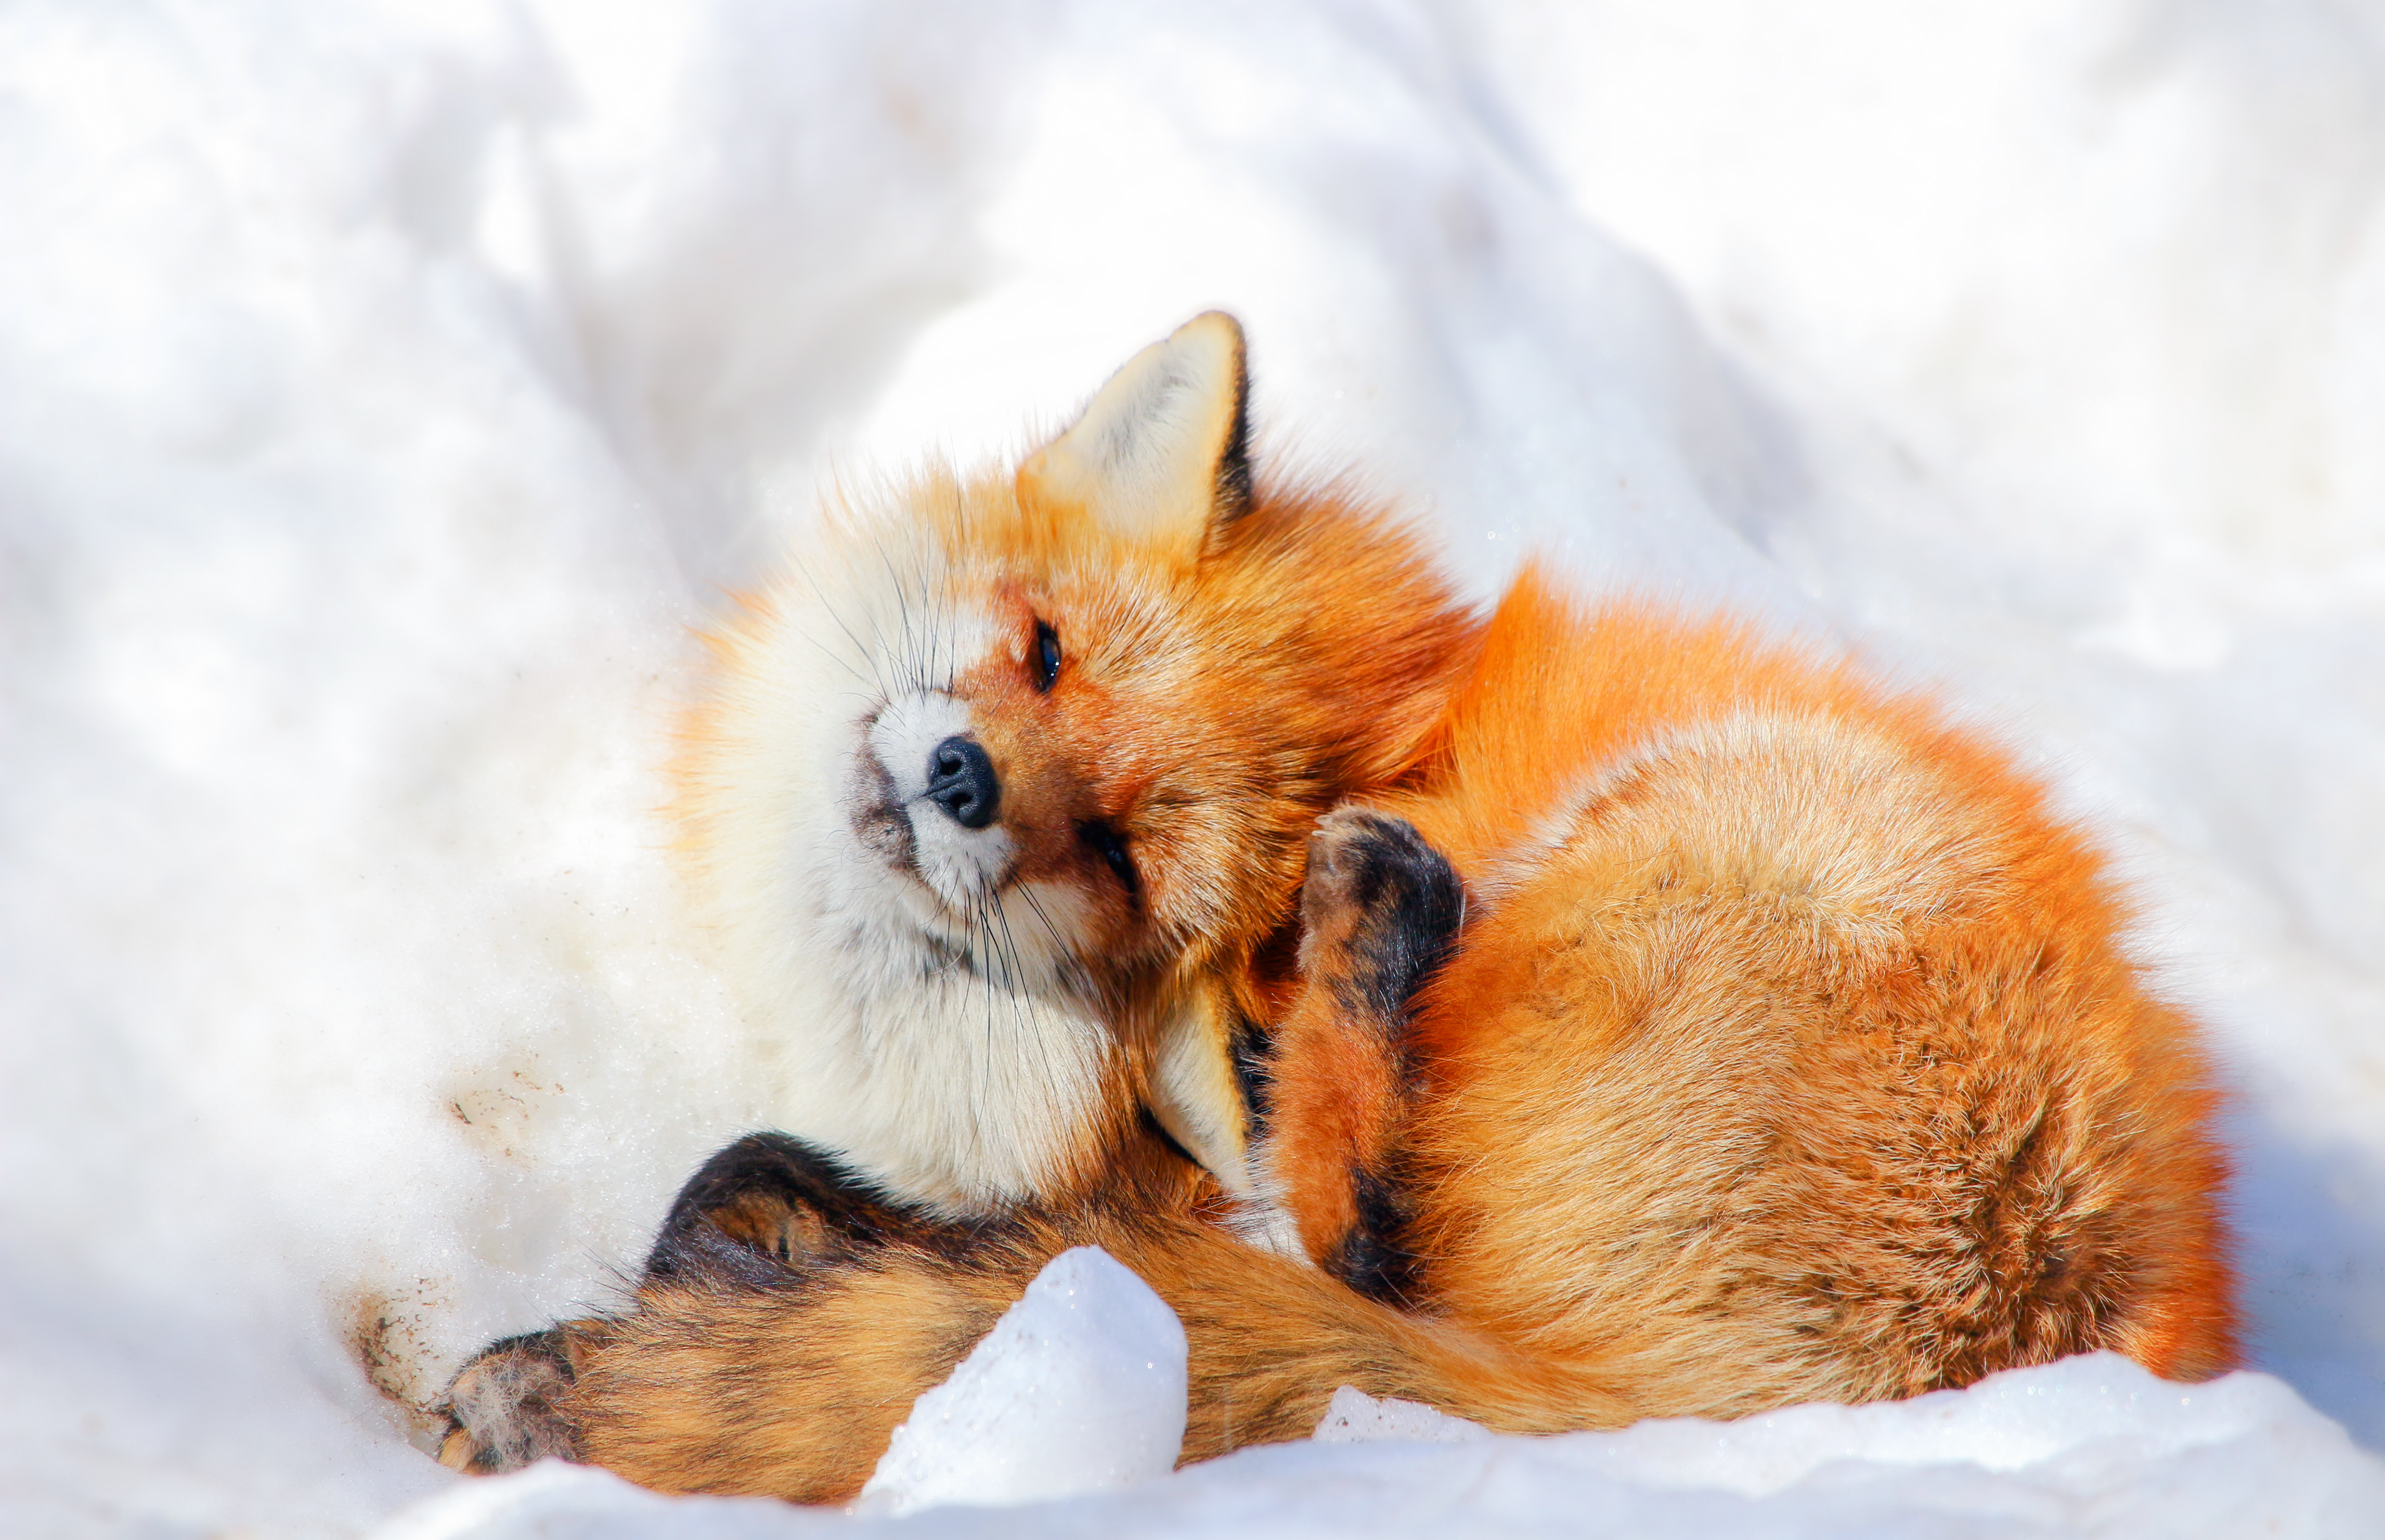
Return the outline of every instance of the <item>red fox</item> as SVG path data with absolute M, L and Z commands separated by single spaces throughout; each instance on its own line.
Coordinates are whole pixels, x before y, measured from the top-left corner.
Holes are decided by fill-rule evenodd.
M 1427 1402 L 1503 1430 L 1552 1431 L 1911 1394 L 2104 1347 L 2178 1379 L 2218 1373 L 2236 1355 L 2212 1092 L 2190 1021 L 2152 994 L 2122 946 L 2127 913 L 2091 845 L 1995 745 L 1819 651 L 1642 602 L 1590 603 L 1530 570 L 1485 620 L 1467 612 L 1400 527 L 1342 497 L 1253 487 L 1242 331 L 1213 313 L 1139 355 L 1015 476 L 937 477 L 831 521 L 801 570 L 743 607 L 716 639 L 719 676 L 681 745 L 685 842 L 756 1023 L 787 1043 L 786 1127 L 723 1150 L 681 1193 L 631 1310 L 493 1345 L 451 1387 L 447 1462 L 487 1471 L 560 1452 L 659 1487 L 836 1500 L 858 1490 L 898 1422 L 1061 1248 L 1102 1244 L 1177 1309 L 1192 1346 L 1189 1459 L 1309 1433 L 1337 1385 Z

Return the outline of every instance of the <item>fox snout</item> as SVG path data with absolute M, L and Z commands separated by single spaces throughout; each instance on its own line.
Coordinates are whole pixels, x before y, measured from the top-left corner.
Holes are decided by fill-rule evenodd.
M 965 829 L 981 829 L 993 823 L 999 813 L 1000 782 L 990 755 L 974 738 L 955 734 L 938 743 L 930 754 L 925 797 Z
M 1003 821 L 1005 805 L 1004 778 L 973 722 L 968 702 L 943 692 L 929 692 L 889 702 L 866 729 L 868 746 L 885 801 L 885 814 L 908 829 L 893 862 L 932 889 L 945 905 L 966 907 L 1000 884 L 1008 874 L 1017 852 L 1013 833 Z

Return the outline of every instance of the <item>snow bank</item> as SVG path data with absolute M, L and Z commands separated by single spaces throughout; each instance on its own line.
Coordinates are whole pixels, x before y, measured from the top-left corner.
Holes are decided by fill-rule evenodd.
M 1356 4 L 1015 0 L 910 12 L 856 0 L 224 0 L 203 8 L 23 0 L 0 11 L 0 1499 L 33 1533 L 356 1534 L 451 1484 L 402 1408 L 481 1340 L 613 1298 L 675 1184 L 706 1152 L 759 1121 L 779 1072 L 684 928 L 651 810 L 696 622 L 753 571 L 813 487 L 886 459 L 1009 450 L 1137 346 L 1212 304 L 1251 329 L 1262 446 L 1401 499 L 1446 536 L 1453 569 L 1488 591 L 1529 543 L 1589 580 L 1734 599 L 1800 625 L 1834 630 L 2002 725 L 2100 821 L 2152 901 L 2143 944 L 2212 1025 L 2237 1094 L 2234 1192 L 2259 1365 L 2279 1429 L 2094 1467 L 2117 1484 L 1980 1528 L 2154 1513 L 2170 1484 L 2207 1493 L 2213 1512 L 2365 1470 L 2283 1386 L 2366 1439 L 2385 1442 L 2385 49 L 2372 11 L 2332 4 Z M 1260 1452 L 1104 1501 L 1150 1525 L 1321 1524 L 1381 1484 L 1380 1525 L 1531 1527 L 1551 1513 L 1649 1515 L 1642 1529 L 1782 1532 L 1809 1521 L 1784 1492 L 1635 1485 L 1527 1444 Z M 1901 1474 L 1959 1533 L 1976 1484 Z M 2093 1397 L 2066 1369 L 2044 1385 L 2049 1418 Z M 645 1522 L 643 1497 L 588 1525 Z
M 443 1497 L 377 1532 L 375 1540 L 462 1540 L 668 1533 L 706 1540 L 831 1533 L 1065 1536 L 1232 1534 L 1434 1537 L 1458 1534 L 1838 1537 L 1856 1534 L 2109 1537 L 2373 1536 L 2385 1509 L 2385 1465 L 2356 1452 L 2342 1431 L 2268 1377 L 2241 1373 L 2198 1388 L 2171 1385 L 2111 1355 L 2093 1355 L 1887 1407 L 1805 1407 L 1729 1424 L 1660 1421 L 1615 1434 L 1429 1443 L 1312 1444 L 1246 1451 L 1126 1492 L 1013 1512 L 943 1509 L 906 1522 L 843 1521 L 818 1511 L 717 1499 L 667 1502 L 599 1472 L 551 1463 Z

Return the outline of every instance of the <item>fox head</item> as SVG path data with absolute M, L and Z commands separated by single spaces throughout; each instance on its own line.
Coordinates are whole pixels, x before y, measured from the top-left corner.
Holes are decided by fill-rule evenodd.
M 1011 473 L 924 474 L 896 491 L 825 507 L 779 578 L 744 601 L 709 637 L 718 669 L 686 726 L 679 771 L 683 848 L 749 1016 L 786 1054 L 777 1116 L 790 1131 L 836 1149 L 892 1192 L 960 1211 L 1069 1190 L 1147 1111 L 1230 1189 L 1242 1190 L 1247 1105 L 1234 1066 L 1264 1012 L 1258 957 L 1283 953 L 1311 824 L 1338 799 L 1392 781 L 1419 758 L 1476 630 L 1411 536 L 1331 496 L 1255 492 L 1249 462 L 1243 337 L 1233 319 L 1212 312 L 1134 357 L 1070 426 Z

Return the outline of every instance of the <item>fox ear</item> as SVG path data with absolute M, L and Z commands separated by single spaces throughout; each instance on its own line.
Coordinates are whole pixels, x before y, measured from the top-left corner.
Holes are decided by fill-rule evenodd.
M 1134 356 L 1102 388 L 1073 425 L 1027 461 L 1017 476 L 1021 498 L 1081 506 L 1114 531 L 1137 538 L 1184 540 L 1193 545 L 1246 510 L 1251 494 L 1246 412 L 1247 385 L 1242 330 L 1231 317 L 1214 311 L 1201 315 Z

